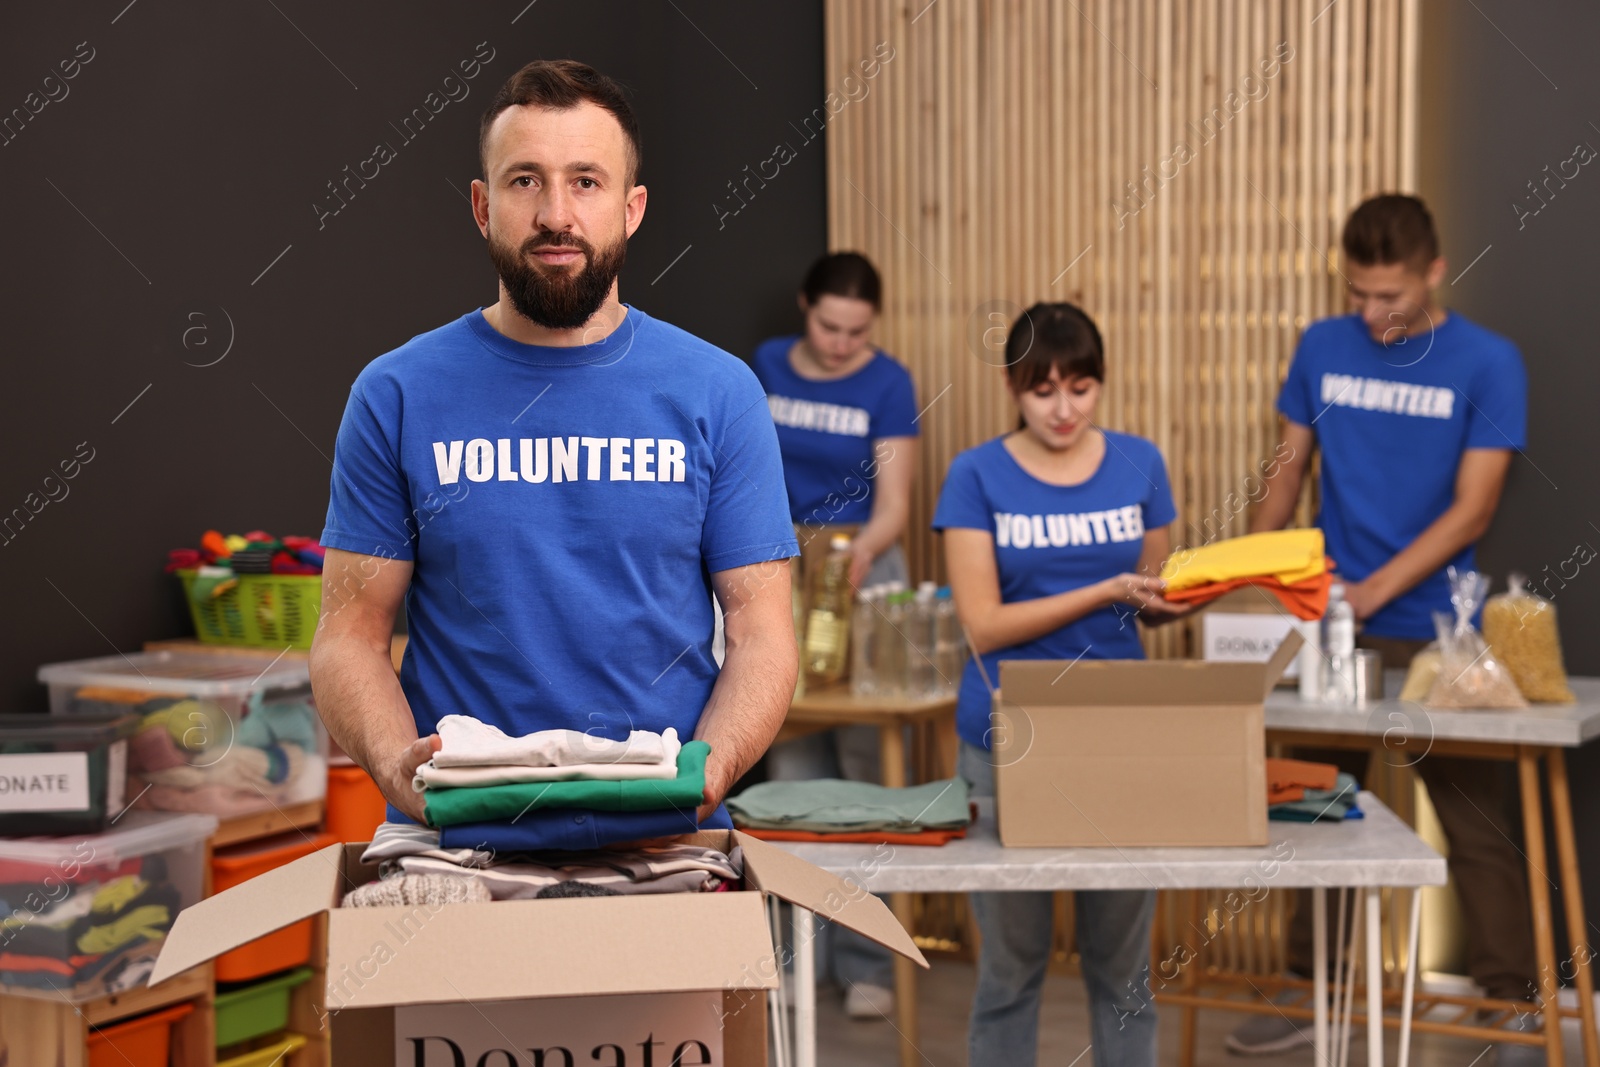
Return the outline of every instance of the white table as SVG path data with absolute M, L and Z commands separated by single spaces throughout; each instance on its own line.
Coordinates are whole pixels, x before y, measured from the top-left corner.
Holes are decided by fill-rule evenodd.
M 1371 794 L 1362 793 L 1359 804 L 1367 817 L 1338 823 L 1269 822 L 1270 844 L 1260 848 L 1007 848 L 998 843 L 991 800 L 979 800 L 979 818 L 964 838 L 940 847 L 895 846 L 886 860 L 880 846 L 785 843 L 780 847 L 873 893 L 1126 889 L 1271 888 L 1312 888 L 1315 939 L 1314 1040 L 1320 1063 L 1333 1064 L 1328 989 L 1326 888 L 1357 888 L 1364 898 L 1367 975 L 1368 1057 L 1370 1067 L 1381 1067 L 1383 1054 L 1381 1005 L 1382 965 L 1379 936 L 1379 894 L 1366 889 L 1444 885 L 1446 861 Z M 796 907 L 793 912 L 795 1006 L 794 1067 L 814 1067 L 816 1060 L 813 916 Z M 1414 975 L 1409 966 L 1405 975 L 1399 1066 L 1407 1065 Z M 1420 894 L 1413 894 L 1407 962 L 1415 958 Z M 1348 1009 L 1354 971 L 1343 993 Z M 914 1043 L 916 1034 L 902 1033 L 902 1043 Z M 915 996 L 915 988 L 898 990 L 900 996 Z M 1360 911 L 1352 914 L 1352 933 Z
M 1302 703 L 1293 691 L 1277 690 L 1266 701 L 1265 722 L 1269 741 L 1295 745 L 1385 749 L 1391 761 L 1408 766 L 1429 755 L 1512 761 L 1518 767 L 1528 876 L 1548 1067 L 1563 1067 L 1556 951 L 1550 894 L 1554 872 L 1548 871 L 1541 799 L 1540 762 L 1546 770 L 1570 946 L 1570 960 L 1574 970 L 1586 1065 L 1600 1067 L 1600 1034 L 1597 1030 L 1589 946 L 1564 752 L 1600 736 L 1600 678 L 1574 678 L 1569 681 L 1578 702 L 1568 705 L 1538 705 L 1514 710 L 1449 710 L 1428 708 L 1392 698 L 1361 709 Z M 1386 692 L 1397 694 L 1403 685 L 1404 672 L 1387 672 Z

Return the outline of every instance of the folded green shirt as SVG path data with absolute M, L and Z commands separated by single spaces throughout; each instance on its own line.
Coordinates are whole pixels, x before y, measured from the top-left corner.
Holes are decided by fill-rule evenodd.
M 955 829 L 969 825 L 968 786 L 964 779 L 955 778 L 916 786 L 896 788 L 838 779 L 766 782 L 751 787 L 725 802 L 736 826 L 757 829 L 800 830 L 824 833 L 831 832 L 880 831 L 913 832 L 925 829 Z
M 705 764 L 711 749 L 707 742 L 696 740 L 683 744 L 677 760 L 677 776 L 673 779 L 601 780 L 569 780 L 430 790 L 424 793 L 427 822 L 436 827 L 488 821 L 511 821 L 528 810 L 543 808 L 572 808 L 617 812 L 696 808 L 703 803 Z

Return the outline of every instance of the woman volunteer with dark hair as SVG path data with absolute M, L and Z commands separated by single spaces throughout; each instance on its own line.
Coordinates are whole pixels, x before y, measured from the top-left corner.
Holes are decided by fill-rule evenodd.
M 809 565 L 815 552 L 825 553 L 834 527 L 845 527 L 852 540 L 851 582 L 857 586 L 908 578 L 899 542 L 907 524 L 916 455 L 917 413 L 913 380 L 903 365 L 873 345 L 870 336 L 881 307 L 881 281 L 870 261 L 855 252 L 824 255 L 807 272 L 798 299 L 804 318 L 804 333 L 770 338 L 756 349 L 752 367 L 766 391 L 778 432 L 792 519 L 798 527 L 803 556 Z
M 803 576 L 821 565 L 835 532 L 851 537 L 850 583 L 858 588 L 909 578 L 900 540 L 907 524 L 916 457 L 917 413 L 914 386 L 906 368 L 871 343 L 871 333 L 881 306 L 881 281 L 870 261 L 855 252 L 825 254 L 808 270 L 797 301 L 804 316 L 804 333 L 771 338 L 757 348 L 752 365 L 765 390 L 778 435 L 792 519 L 800 545 Z M 871 727 L 852 727 L 815 734 L 774 746 L 766 756 L 769 776 L 782 780 L 836 778 L 878 780 L 877 731 Z M 893 1010 L 892 963 L 889 951 L 848 931 L 826 928 L 818 973 L 831 975 L 844 988 L 846 1013 L 858 1018 L 886 1018 Z
M 952 593 L 977 660 L 969 661 L 961 681 L 957 712 L 961 772 L 978 796 L 994 796 L 990 708 L 1000 660 L 1141 659 L 1144 655 L 1133 616 L 1160 624 L 1189 610 L 1165 600 L 1157 573 L 1170 548 L 1170 525 L 1176 516 L 1163 459 L 1153 442 L 1100 428 L 1093 419 L 1106 374 L 1101 336 L 1091 319 L 1074 305 L 1037 303 L 1017 320 L 1006 339 L 1006 378 L 1020 415 L 1019 429 L 959 454 L 950 467 L 932 525 L 942 532 Z M 968 1033 L 972 1067 L 1026 1067 L 1036 1061 L 1040 991 L 1051 952 L 1052 894 L 1047 892 L 972 893 L 972 908 L 981 936 L 977 986 Z M 1089 1001 L 1096 1067 L 1153 1067 L 1156 1061 L 1156 1018 L 1147 990 L 1150 933 L 1156 896 L 1153 890 L 1078 892 L 1077 939 Z

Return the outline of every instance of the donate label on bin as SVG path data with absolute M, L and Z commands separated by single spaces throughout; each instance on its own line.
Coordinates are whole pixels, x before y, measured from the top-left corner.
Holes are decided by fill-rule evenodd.
M 0 812 L 71 812 L 89 810 L 90 799 L 88 753 L 84 752 L 0 754 Z

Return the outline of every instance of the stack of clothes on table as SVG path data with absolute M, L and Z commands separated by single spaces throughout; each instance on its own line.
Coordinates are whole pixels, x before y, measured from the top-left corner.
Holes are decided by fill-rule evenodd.
M 1325 613 L 1333 580 L 1333 561 L 1325 555 L 1322 530 L 1312 528 L 1259 533 L 1174 552 L 1163 566 L 1160 576 L 1167 584 L 1163 596 L 1173 602 L 1203 605 L 1237 588 L 1254 587 L 1277 600 L 1287 612 L 1303 620 L 1320 620 Z
M 1358 819 L 1365 817 L 1356 802 L 1360 788 L 1356 778 L 1333 765 L 1288 759 L 1267 758 L 1268 819 L 1307 822 Z
M 831 779 L 767 782 L 754 785 L 726 802 L 736 827 L 754 837 L 771 841 L 923 845 L 937 846 L 962 837 L 973 818 L 965 779 L 955 778 L 908 787 L 887 787 L 871 783 Z
M 162 942 L 181 908 L 180 891 L 169 881 L 165 857 L 157 854 L 127 861 L 82 865 L 69 876 L 57 865 L 0 859 L 0 986 L 66 992 L 79 999 L 120 992 L 143 985 L 154 964 Z
M 347 906 L 606 895 L 722 891 L 742 879 L 742 855 L 690 844 L 613 848 L 607 845 L 697 832 L 697 809 L 704 801 L 704 773 L 711 746 L 703 741 L 680 742 L 675 730 L 634 732 L 619 740 L 568 730 L 544 730 L 516 738 L 471 717 L 450 715 L 437 722 L 441 748 L 416 773 L 412 787 L 423 795 L 429 827 L 387 822 L 378 829 L 362 860 L 380 864 L 380 881 L 362 887 L 346 898 Z
M 224 708 L 211 701 L 88 685 L 73 692 L 69 706 L 72 713 L 132 712 L 140 716 L 139 726 L 129 745 L 130 795 L 136 796 L 134 807 L 215 814 L 222 818 L 319 799 L 325 791 L 327 764 L 321 753 L 319 720 L 307 690 L 281 694 L 253 691 L 236 726 Z

